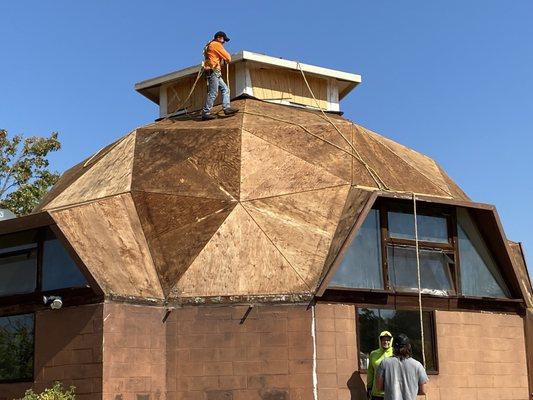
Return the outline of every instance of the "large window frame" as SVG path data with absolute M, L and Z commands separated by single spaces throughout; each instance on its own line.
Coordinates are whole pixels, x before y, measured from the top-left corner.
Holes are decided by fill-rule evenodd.
M 357 355 L 357 370 L 361 373 L 367 373 L 367 369 L 361 367 L 361 362 L 360 358 L 361 352 L 361 345 L 360 341 L 361 337 L 360 331 L 359 312 L 360 309 L 369 308 L 377 308 L 385 310 L 398 311 L 408 311 L 417 312 L 419 311 L 411 308 L 402 308 L 398 309 L 393 307 L 386 307 L 378 305 L 358 305 L 354 306 L 355 310 L 356 343 Z M 440 370 L 439 363 L 437 332 L 437 328 L 435 310 L 427 309 L 423 309 L 422 312 L 428 312 L 430 316 L 430 326 L 432 330 L 431 340 L 433 353 L 432 354 L 435 365 L 435 369 L 430 369 L 426 370 L 428 375 L 438 375 Z M 376 343 L 376 349 L 377 347 L 377 341 Z M 397 333 L 393 333 L 393 335 Z
M 33 344 L 32 355 L 33 361 L 31 377 L 14 379 L 0 379 L 0 384 L 18 383 L 29 382 L 34 382 L 35 378 L 35 370 L 36 364 L 35 366 L 36 343 L 35 337 L 36 337 L 36 312 L 24 312 L 20 313 L 18 312 L 16 313 L 12 313 L 4 315 L 0 315 L 0 318 L 14 317 L 22 315 L 32 315 L 33 325 L 32 329 L 33 335 Z
M 440 217 L 446 219 L 448 241 L 447 243 L 418 240 L 419 251 L 429 250 L 430 251 L 441 251 L 450 258 L 453 262 L 449 264 L 452 289 L 448 296 L 457 296 L 460 292 L 460 271 L 457 234 L 457 219 L 455 207 L 447 207 L 433 204 L 429 207 L 422 203 L 417 205 L 417 215 L 421 215 L 435 217 Z M 405 293 L 405 291 L 397 290 L 392 287 L 389 276 L 388 246 L 396 247 L 416 248 L 416 240 L 395 238 L 390 236 L 388 216 L 388 212 L 401 212 L 409 214 L 413 214 L 413 208 L 412 204 L 399 203 L 393 202 L 382 202 L 375 208 L 379 210 L 380 218 L 382 263 L 384 284 L 385 290 L 392 292 Z
M 35 232 L 35 240 L 37 252 L 36 279 L 35 290 L 31 292 L 0 295 L 0 316 L 18 314 L 30 313 L 40 309 L 45 309 L 50 307 L 43 303 L 43 296 L 48 296 L 53 295 L 68 299 L 68 305 L 77 305 L 97 302 L 102 300 L 102 295 L 94 280 L 86 270 L 79 259 L 69 247 L 65 245 L 65 250 L 71 257 L 74 263 L 85 278 L 87 282 L 87 286 L 68 287 L 57 289 L 47 290 L 43 290 L 43 266 L 44 244 L 46 240 L 59 239 L 64 245 L 64 241 L 60 238 L 53 226 L 43 226 L 27 230 Z M 15 250 L 11 252 L 2 254 L 2 258 L 21 252 L 21 250 Z M 10 233 L 5 233 L 0 236 L 12 234 Z M 23 232 L 21 231 L 12 232 L 12 233 Z

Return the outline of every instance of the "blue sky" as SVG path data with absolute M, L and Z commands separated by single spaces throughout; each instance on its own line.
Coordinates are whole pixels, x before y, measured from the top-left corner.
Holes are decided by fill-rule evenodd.
M 202 47 L 215 31 L 222 29 L 232 38 L 228 48 L 232 53 L 244 49 L 361 74 L 364 82 L 340 105 L 347 117 L 390 138 L 435 158 L 474 200 L 496 204 L 509 239 L 524 242 L 530 265 L 533 261 L 533 219 L 530 212 L 533 196 L 530 160 L 533 143 L 533 3 L 529 0 L 498 1 L 492 0 L 438 0 L 322 1 L 244 1 L 202 2 L 117 0 L 111 1 L 21 1 L 0 1 L 0 126 L 14 133 L 45 135 L 58 130 L 64 148 L 52 157 L 53 168 L 62 171 L 130 130 L 153 120 L 157 115 L 157 107 L 132 90 L 135 82 L 198 63 L 201 59 Z

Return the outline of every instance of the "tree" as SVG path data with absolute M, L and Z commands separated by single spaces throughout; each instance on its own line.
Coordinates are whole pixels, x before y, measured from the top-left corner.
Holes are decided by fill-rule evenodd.
M 61 145 L 58 139 L 58 134 L 54 132 L 48 137 L 31 137 L 25 138 L 21 135 L 15 135 L 10 139 L 6 130 L 0 129 L 0 207 L 9 209 L 19 216 L 30 213 L 44 195 L 58 180 L 60 174 L 49 171 L 49 162 L 47 158 L 49 153 L 60 149 Z

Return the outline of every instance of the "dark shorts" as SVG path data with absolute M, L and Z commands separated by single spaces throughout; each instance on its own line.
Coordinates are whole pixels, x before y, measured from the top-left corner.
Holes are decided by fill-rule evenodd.
M 372 396 L 371 400 L 384 400 L 384 397 L 378 396 Z

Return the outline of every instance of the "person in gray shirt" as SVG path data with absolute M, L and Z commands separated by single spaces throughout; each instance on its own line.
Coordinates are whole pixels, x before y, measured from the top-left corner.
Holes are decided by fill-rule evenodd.
M 382 361 L 377 371 L 376 383 L 378 390 L 384 390 L 384 400 L 415 400 L 418 394 L 422 395 L 426 394 L 426 386 L 428 379 L 426 372 L 421 363 L 411 357 L 412 350 L 409 338 L 405 334 L 401 334 L 394 337 L 393 342 L 393 356 Z

